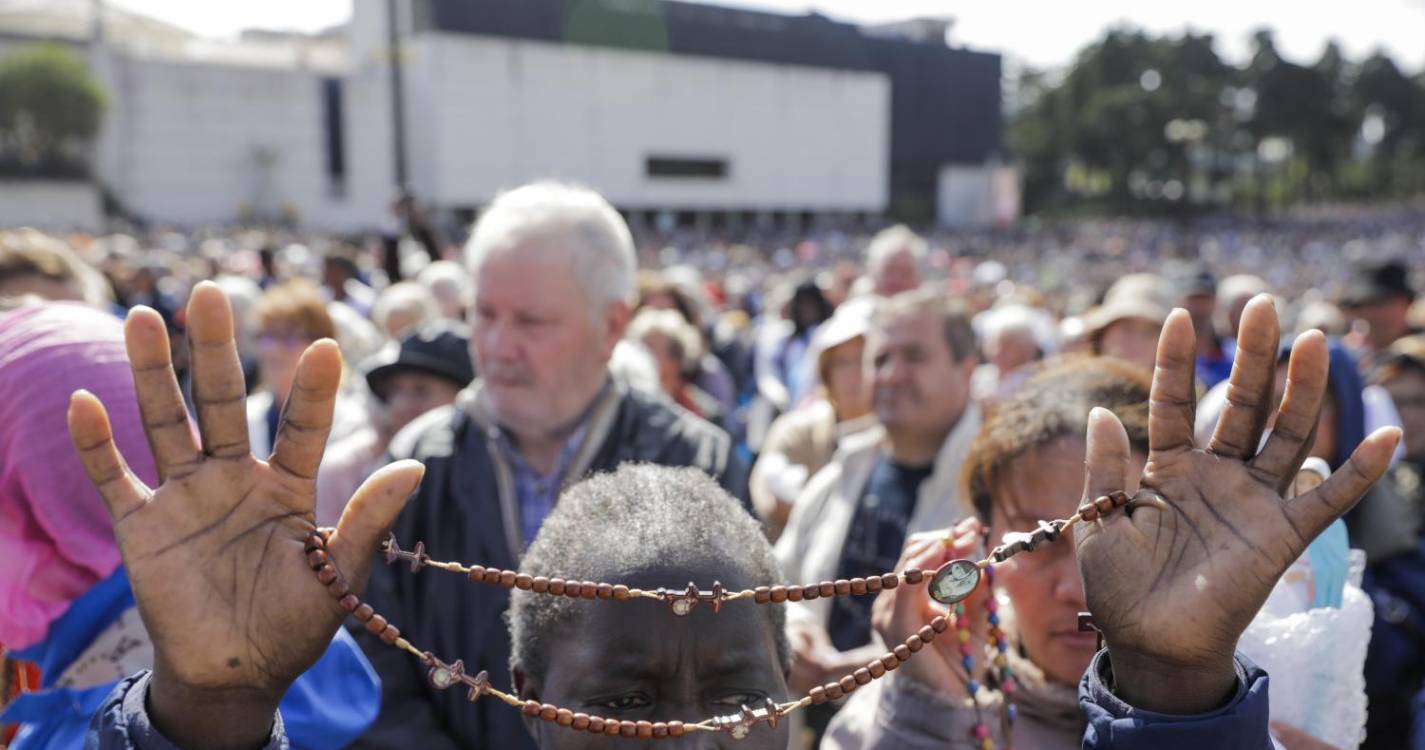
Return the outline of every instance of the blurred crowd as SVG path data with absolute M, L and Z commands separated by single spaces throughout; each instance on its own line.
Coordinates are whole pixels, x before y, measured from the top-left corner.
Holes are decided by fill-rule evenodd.
M 1275 219 L 1029 222 L 1011 229 L 919 233 L 900 225 L 869 233 L 817 228 L 728 238 L 690 232 L 629 236 L 637 257 L 616 258 L 624 223 L 596 195 L 541 183 L 502 196 L 466 239 L 413 235 L 394 243 L 269 229 L 161 230 L 93 236 L 0 230 L 0 343 L 34 305 L 69 302 L 120 317 L 139 304 L 156 310 L 167 324 L 180 385 L 192 407 L 185 307 L 195 284 L 213 280 L 232 304 L 237 349 L 248 384 L 248 434 L 254 455 L 269 455 L 302 352 L 318 339 L 335 339 L 347 364 L 327 449 L 317 477 L 316 523 L 332 526 L 361 482 L 393 457 L 417 457 L 428 465 L 426 481 L 397 527 L 456 558 L 515 568 L 570 481 L 630 460 L 701 468 L 756 514 L 787 582 L 850 579 L 894 570 L 912 538 L 976 515 L 997 532 L 1016 529 L 1026 521 L 998 506 L 1005 497 L 1050 497 L 1062 486 L 1006 486 L 1010 473 L 1042 477 L 1083 465 L 1082 443 L 1065 443 L 1055 400 L 1113 405 L 1136 440 L 1129 413 L 1144 403 L 1159 333 L 1172 308 L 1187 308 L 1196 331 L 1199 441 L 1205 443 L 1225 403 L 1242 311 L 1253 296 L 1271 294 L 1281 316 L 1283 346 L 1311 328 L 1327 334 L 1331 353 L 1330 387 L 1311 452 L 1331 471 L 1378 425 L 1403 425 L 1404 441 L 1391 472 L 1345 520 L 1350 547 L 1366 552 L 1359 584 L 1375 611 L 1362 673 L 1369 707 L 1364 748 L 1403 747 L 1425 711 L 1425 299 L 1425 210 L 1336 207 Z M 45 591 L 31 577 L 0 572 L 0 643 L 9 648 L 3 697 L 54 683 L 67 666 L 34 658 L 71 602 L 112 574 L 117 560 L 88 561 L 68 548 L 70 535 L 46 525 L 34 487 L 23 487 L 10 456 L 0 457 L 0 570 L 39 550 L 77 571 L 64 586 Z M 1076 710 L 1071 691 L 1096 650 L 1092 636 L 1058 633 L 1084 606 L 1070 557 L 1004 583 L 1028 690 L 1028 749 L 1078 746 L 1047 717 Z M 367 653 L 382 681 L 380 709 L 341 739 L 381 745 L 528 747 L 519 718 L 468 709 L 462 697 L 430 694 L 402 654 Z M 864 597 L 789 604 L 790 687 L 800 692 L 855 669 L 904 635 Z M 925 684 L 909 692 L 887 687 L 813 710 L 793 742 L 827 747 L 918 746 L 865 721 L 867 716 L 948 706 Z M 503 631 L 507 594 L 481 591 L 459 623 L 431 624 L 423 639 L 497 671 L 510 661 L 511 644 L 488 634 Z M 377 572 L 370 595 L 403 623 L 426 621 L 462 589 L 419 586 L 411 574 Z M 0 390 L 31 341 L 16 333 L 0 352 Z M 17 424 L 0 424 L 0 455 L 27 439 Z M 1286 387 L 1285 349 L 1276 396 Z M 1028 503 L 1052 518 L 1063 509 Z

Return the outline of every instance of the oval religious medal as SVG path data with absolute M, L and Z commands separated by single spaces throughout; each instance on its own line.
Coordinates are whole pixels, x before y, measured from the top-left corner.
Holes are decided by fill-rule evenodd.
M 930 583 L 929 590 L 930 596 L 938 602 L 948 605 L 961 601 L 975 589 L 981 575 L 979 566 L 971 560 L 957 559 L 946 563 L 937 570 Z

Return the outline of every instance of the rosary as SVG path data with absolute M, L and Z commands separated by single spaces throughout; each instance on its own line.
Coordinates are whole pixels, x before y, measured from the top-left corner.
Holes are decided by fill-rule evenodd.
M 646 599 L 665 602 L 675 616 L 686 616 L 699 604 L 708 604 L 716 614 L 727 603 L 746 599 L 760 604 L 868 594 L 929 581 L 928 594 L 936 601 L 954 608 L 950 614 L 936 617 L 885 654 L 839 679 L 811 689 L 801 700 L 781 704 L 768 697 L 762 706 L 743 705 L 739 712 L 692 723 L 616 720 L 593 716 L 533 700 L 525 701 L 491 686 L 488 672 L 467 675 L 461 659 L 449 664 L 403 639 L 399 630 L 355 595 L 327 556 L 326 547 L 331 529 L 313 531 L 305 547 L 308 564 L 343 609 L 383 642 L 410 653 L 426 667 L 431 685 L 442 690 L 463 684 L 472 703 L 486 694 L 522 711 L 524 715 L 581 732 L 635 738 L 680 737 L 691 732 L 724 732 L 740 740 L 761 722 L 775 728 L 783 717 L 808 706 L 837 700 L 893 670 L 954 625 L 972 703 L 981 687 L 974 678 L 970 627 L 962 601 L 974 591 L 982 576 L 992 584 L 993 566 L 1021 552 L 1031 552 L 1042 543 L 1055 541 L 1075 523 L 1094 520 L 1134 501 L 1120 490 L 1081 505 L 1070 519 L 1040 522 L 1033 532 L 1010 532 L 984 560 L 953 559 L 931 574 L 915 568 L 884 575 L 795 586 L 775 585 L 728 592 L 717 582 L 707 591 L 692 583 L 684 590 L 662 589 L 651 591 L 619 585 L 525 575 L 514 571 L 430 560 L 419 541 L 410 552 L 399 548 L 393 535 L 381 548 L 387 563 L 408 562 L 413 573 L 426 566 L 464 575 L 470 582 L 575 598 L 623 601 Z M 998 686 L 1007 696 L 1014 691 L 1013 674 L 1007 662 L 1008 641 L 999 621 L 994 595 L 986 601 Z M 981 720 L 972 731 L 982 750 L 995 748 L 987 725 Z M 1015 720 L 1014 706 L 1006 708 L 1006 730 Z

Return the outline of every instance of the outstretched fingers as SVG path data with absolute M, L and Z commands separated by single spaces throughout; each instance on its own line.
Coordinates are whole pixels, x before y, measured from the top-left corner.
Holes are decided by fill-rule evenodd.
M 125 342 L 145 433 L 154 458 L 160 482 L 185 476 L 197 469 L 201 461 L 201 454 L 189 423 L 188 413 L 172 366 L 170 344 L 165 323 L 155 310 L 140 306 L 131 310 L 124 327 Z
M 1242 315 L 1237 349 L 1226 393 L 1226 405 L 1208 445 L 1208 450 L 1217 454 L 1246 461 L 1256 454 L 1263 430 L 1272 410 L 1277 358 L 1280 344 L 1280 329 L 1271 296 L 1262 293 L 1249 301 Z
M 1304 535 L 1308 540 L 1314 538 L 1333 521 L 1346 513 L 1385 472 L 1402 434 L 1400 428 L 1391 426 L 1378 429 L 1362 442 L 1344 465 L 1313 491 L 1286 501 L 1286 510 L 1293 520 L 1304 527 Z
M 283 410 L 270 461 L 274 467 L 302 480 L 315 480 L 331 427 L 337 392 L 341 377 L 342 361 L 337 344 L 327 338 L 313 344 L 305 351 L 299 361 L 288 400 Z
M 111 426 L 105 409 L 100 401 L 91 393 L 81 390 L 72 395 L 67 415 L 70 435 L 86 474 L 98 490 L 112 517 L 116 523 L 146 504 L 149 490 L 130 470 L 113 440 Z
M 1286 385 L 1278 416 L 1266 444 L 1249 465 L 1260 480 L 1281 490 L 1292 481 L 1310 449 L 1328 383 L 1329 355 L 1324 335 L 1314 330 L 1301 335 L 1293 345 L 1288 367 Z
M 1159 339 L 1150 394 L 1149 433 L 1150 454 L 1192 450 L 1196 402 L 1195 383 L 1195 353 L 1196 341 L 1189 314 L 1183 309 L 1174 309 L 1165 321 Z
M 246 409 L 246 385 L 235 341 L 233 317 L 228 299 L 217 285 L 211 282 L 202 282 L 194 288 L 188 307 L 189 340 L 192 357 L 192 393 L 205 455 L 222 458 L 241 458 L 250 454 Z

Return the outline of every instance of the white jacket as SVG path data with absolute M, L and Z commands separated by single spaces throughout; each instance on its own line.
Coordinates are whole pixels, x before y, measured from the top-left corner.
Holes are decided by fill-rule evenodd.
M 802 585 L 835 579 L 852 518 L 874 467 L 887 442 L 883 428 L 875 427 L 847 437 L 831 462 L 810 479 L 794 506 L 788 524 L 774 549 L 784 582 Z M 906 534 L 949 528 L 968 514 L 968 507 L 961 497 L 960 468 L 981 426 L 980 408 L 971 402 L 950 432 L 936 457 L 931 475 L 919 486 L 916 506 Z M 814 623 L 824 628 L 829 620 L 830 599 L 818 599 L 787 604 L 789 624 Z

